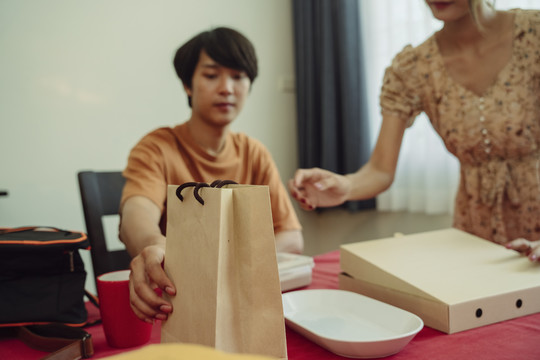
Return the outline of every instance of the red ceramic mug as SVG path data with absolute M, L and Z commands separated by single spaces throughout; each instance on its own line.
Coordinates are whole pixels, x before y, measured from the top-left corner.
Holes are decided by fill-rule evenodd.
M 97 286 L 102 322 L 107 342 L 111 347 L 120 348 L 132 347 L 145 344 L 149 341 L 152 329 L 152 324 L 139 319 L 134 313 L 130 306 L 129 293 L 129 278 L 130 270 L 121 270 L 100 275 L 97 279 Z

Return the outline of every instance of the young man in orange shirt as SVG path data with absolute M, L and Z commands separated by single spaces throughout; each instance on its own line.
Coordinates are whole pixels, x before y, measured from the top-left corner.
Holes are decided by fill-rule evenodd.
M 192 181 L 209 183 L 217 179 L 232 180 L 242 184 L 269 185 L 277 251 L 299 253 L 303 251 L 303 239 L 300 225 L 275 164 L 268 150 L 258 141 L 240 133 L 232 133 L 229 128 L 242 109 L 258 71 L 255 51 L 250 41 L 237 31 L 227 28 L 217 28 L 199 34 L 179 48 L 174 59 L 174 66 L 187 94 L 189 104 L 192 110 L 190 119 L 174 128 L 160 128 L 146 135 L 131 151 L 124 174 L 126 181 L 120 207 L 120 237 L 133 259 L 131 263 L 130 294 L 132 308 L 138 317 L 151 323 L 154 319 L 166 319 L 172 308 L 170 304 L 156 294 L 153 289 L 157 287 L 173 296 L 177 291 L 161 267 L 165 256 L 166 192 L 168 184 L 181 184 Z

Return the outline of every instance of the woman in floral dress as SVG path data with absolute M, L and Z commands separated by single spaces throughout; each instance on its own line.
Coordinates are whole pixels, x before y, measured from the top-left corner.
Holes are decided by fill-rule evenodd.
M 425 112 L 449 151 L 460 160 L 461 171 L 454 216 L 454 227 L 527 254 L 532 261 L 540 259 L 540 102 L 540 12 L 529 10 L 496 11 L 486 0 L 457 0 L 450 2 L 426 0 L 436 18 L 444 22 L 443 28 L 417 47 L 407 46 L 395 58 L 385 72 L 380 99 L 383 119 L 378 140 L 368 163 L 353 174 L 340 175 L 321 169 L 299 169 L 289 184 L 290 192 L 304 209 L 338 205 L 345 201 L 370 198 L 387 189 L 392 183 L 404 132 L 420 112 Z

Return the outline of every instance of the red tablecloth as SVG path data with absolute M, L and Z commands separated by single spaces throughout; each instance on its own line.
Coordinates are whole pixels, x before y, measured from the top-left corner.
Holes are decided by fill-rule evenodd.
M 413 359 L 446 360 L 452 359 L 497 360 L 540 360 L 540 313 L 450 335 L 426 327 L 399 353 L 385 359 L 393 360 Z M 338 289 L 339 257 L 338 250 L 315 257 L 315 267 L 313 271 L 313 282 L 305 289 Z M 287 336 L 288 356 L 289 360 L 316 359 L 345 359 L 324 349 L 295 332 L 287 328 Z M 30 349 L 18 340 L 14 339 L 0 340 L 0 360 L 34 360 L 43 357 L 46 353 Z M 126 350 L 112 348 L 107 345 L 101 325 L 86 328 L 92 335 L 95 351 L 94 359 L 106 357 Z M 160 327 L 157 323 L 153 331 L 151 343 L 159 343 Z M 90 316 L 97 316 L 97 310 L 89 305 Z

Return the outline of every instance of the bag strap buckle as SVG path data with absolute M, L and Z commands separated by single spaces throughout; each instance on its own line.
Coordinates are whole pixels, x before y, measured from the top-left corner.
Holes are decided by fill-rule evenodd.
M 94 353 L 93 345 L 90 333 L 86 333 L 81 339 L 80 341 L 81 353 L 82 358 L 90 358 Z

